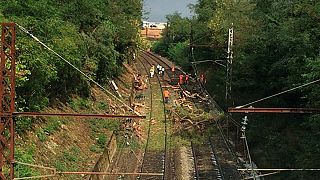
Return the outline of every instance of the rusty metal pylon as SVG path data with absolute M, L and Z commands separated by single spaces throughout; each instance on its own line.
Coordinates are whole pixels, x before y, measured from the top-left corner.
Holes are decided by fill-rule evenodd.
M 0 73 L 0 180 L 13 179 L 14 177 L 14 124 L 13 113 L 15 109 L 15 46 L 16 34 L 15 27 L 15 23 L 2 23 L 1 45 L 0 54 L 1 52 Z

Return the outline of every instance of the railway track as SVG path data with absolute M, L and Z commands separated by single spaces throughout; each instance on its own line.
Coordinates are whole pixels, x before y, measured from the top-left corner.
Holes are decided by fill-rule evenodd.
M 240 176 L 237 170 L 237 161 L 229 146 L 228 140 L 224 135 L 220 125 L 217 121 L 216 126 L 216 131 L 212 134 L 209 141 L 202 144 L 191 145 L 192 151 L 194 156 L 195 164 L 194 162 L 195 172 L 194 177 L 197 179 L 226 179 L 231 180 L 240 179 Z M 165 135 L 161 141 L 165 142 L 163 151 L 152 151 L 149 147 L 149 143 L 147 143 L 143 160 L 141 167 L 141 172 L 164 172 L 164 177 L 139 177 L 143 179 L 175 179 L 174 171 L 174 152 L 169 150 L 171 145 L 166 142 L 172 142 L 168 138 L 168 129 L 167 125 L 168 125 L 165 114 L 165 105 L 163 105 L 164 127 Z M 166 83 L 177 81 L 179 74 L 187 74 L 177 67 L 175 72 L 171 71 L 173 64 L 160 57 L 148 52 L 143 52 L 139 58 L 140 63 L 142 63 L 146 73 L 149 73 L 150 66 L 158 64 L 165 68 L 165 77 L 158 77 L 150 79 L 153 101 L 162 100 L 163 102 L 163 97 L 156 97 L 156 94 L 162 94 L 162 86 L 168 84 Z M 207 100 L 195 100 L 194 103 L 198 108 L 202 108 L 208 111 L 223 112 L 204 88 L 199 83 L 197 79 L 191 78 L 190 82 L 191 83 L 184 87 L 193 92 L 198 93 L 207 98 Z M 154 87 L 160 87 L 160 91 L 156 93 L 154 91 Z M 153 108 L 158 109 L 160 108 L 155 108 L 155 104 L 152 104 L 152 108 L 151 113 L 154 114 Z M 152 141 L 152 134 L 147 135 L 150 139 L 147 141 Z M 152 125 L 148 131 L 152 132 Z M 154 118 L 153 114 L 150 118 Z
M 150 90 L 150 97 L 151 101 L 150 106 L 150 111 L 147 140 L 144 152 L 143 159 L 141 164 L 140 171 L 144 173 L 152 172 L 157 173 L 163 173 L 163 176 L 142 176 L 138 178 L 143 179 L 165 179 L 166 169 L 167 138 L 166 123 L 165 107 L 162 95 L 162 85 L 159 77 L 155 73 L 155 77 L 149 78 Z M 143 54 L 142 54 L 137 58 L 146 73 L 148 73 L 152 63 L 148 61 L 149 57 Z
M 194 178 L 197 180 L 203 179 L 214 180 L 224 180 L 219 162 L 217 158 L 217 156 L 215 152 L 214 146 L 210 139 L 205 143 L 199 144 L 192 143 L 191 141 L 191 145 L 194 163 L 194 170 L 195 170 L 194 174 Z M 211 156 L 208 156 L 209 152 Z
M 211 134 L 210 140 L 202 145 L 193 146 L 192 148 L 194 153 L 200 154 L 200 159 L 208 159 L 208 164 L 212 164 L 207 166 L 208 169 L 206 170 L 210 178 L 206 179 L 228 179 L 232 180 L 241 179 L 239 172 L 237 170 L 237 158 L 235 154 L 232 150 L 228 141 L 228 140 L 224 134 L 220 122 L 216 122 L 216 131 Z M 191 78 L 189 84 L 182 87 L 193 93 L 197 93 L 203 97 L 207 97 L 207 100 L 203 100 L 195 99 L 192 100 L 196 107 L 206 110 L 208 112 L 210 111 L 219 113 L 223 113 L 223 111 L 206 90 L 199 81 L 195 78 Z M 172 81 L 177 80 L 178 74 L 187 74 L 182 70 L 177 67 L 174 75 L 170 70 L 173 64 L 167 60 L 154 54 L 145 52 L 151 58 L 157 63 L 165 67 L 168 69 L 167 73 L 169 77 Z M 237 127 L 240 124 L 232 119 L 231 120 Z M 196 168 L 198 167 L 195 161 L 194 168 L 195 166 L 195 172 L 199 171 Z M 203 174 L 200 169 L 199 173 L 195 173 L 195 177 L 197 177 L 196 174 Z M 203 179 L 206 175 L 202 176 L 198 179 Z M 217 157 L 219 157 L 220 161 L 217 161 Z M 194 158 L 197 159 L 197 157 Z
M 172 120 L 168 120 L 166 116 L 165 123 L 166 140 L 165 165 L 165 174 L 164 179 L 175 179 L 175 159 L 176 154 L 175 154 L 173 142 L 174 136 L 170 136 L 174 133 L 172 132 L 173 126 Z M 160 65 L 165 68 L 165 72 L 164 76 L 158 76 L 158 79 L 162 89 L 166 88 L 172 80 L 172 78 L 176 76 L 172 73 L 171 69 L 172 65 L 170 65 L 171 62 L 167 60 L 161 58 L 149 52 L 142 52 L 143 55 L 150 60 L 149 63 L 155 65 L 155 66 L 159 64 Z M 172 96 L 174 96 L 174 92 L 171 92 Z M 166 104 L 164 104 L 166 110 Z

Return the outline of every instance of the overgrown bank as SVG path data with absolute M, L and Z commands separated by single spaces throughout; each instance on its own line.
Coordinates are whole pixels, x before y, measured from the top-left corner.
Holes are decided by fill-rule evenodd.
M 35 122 L 32 129 L 23 133 L 20 133 L 16 139 L 16 151 L 15 155 L 16 161 L 44 166 L 54 168 L 59 172 L 72 171 L 92 171 L 97 161 L 103 153 L 110 138 L 113 132 L 118 133 L 122 119 L 99 119 L 77 118 L 64 118 L 57 117 L 53 118 L 32 118 Z M 57 104 L 55 108 L 46 108 L 43 112 L 56 113 L 79 113 L 86 114 L 90 113 L 97 114 L 122 114 L 127 109 L 98 88 L 92 88 L 90 97 L 86 98 L 74 97 L 66 104 L 63 103 Z M 16 165 L 16 177 L 22 177 L 47 174 L 52 172 L 38 168 L 33 168 L 23 165 Z M 119 78 L 116 82 L 123 97 L 128 100 L 129 94 L 129 89 L 125 88 L 131 84 L 130 73 L 126 73 Z M 85 177 L 78 175 L 58 175 L 53 179 L 81 179 Z
M 34 0 L 26 1 L 4 0 L 0 2 L 0 22 L 15 22 L 24 27 L 31 33 L 91 78 L 107 88 L 111 80 L 126 72 L 123 67 L 123 63 L 130 61 L 138 47 L 142 44 L 139 35 L 139 28 L 142 11 L 142 0 L 125 1 L 99 0 L 87 1 L 83 0 L 69 1 Z M 33 111 L 83 113 L 122 113 L 120 106 L 91 84 L 73 68 L 43 47 L 28 35 L 17 28 L 16 53 L 17 60 L 16 97 L 16 111 Z M 105 120 L 50 118 L 46 119 L 28 118 L 17 118 L 16 123 L 16 130 L 18 134 L 16 145 L 16 157 L 17 161 L 57 168 L 58 171 L 70 171 L 83 170 L 90 171 L 95 162 L 97 157 L 104 147 L 112 130 L 118 130 L 119 124 L 115 121 Z M 24 165 L 16 165 L 17 176 L 24 176 L 48 173 L 37 169 L 32 170 Z M 125 98 L 127 92 L 122 92 Z M 123 86 L 131 86 L 124 83 Z

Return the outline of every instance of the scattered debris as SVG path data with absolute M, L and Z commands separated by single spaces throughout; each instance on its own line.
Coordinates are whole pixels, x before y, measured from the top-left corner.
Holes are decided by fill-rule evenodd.
M 153 125 L 157 123 L 156 122 L 155 119 L 152 118 L 150 122 L 152 126 Z
M 147 78 L 141 76 L 140 74 L 135 75 L 134 73 L 134 88 L 137 90 L 142 90 L 147 89 L 146 81 L 147 82 L 145 79 Z
M 118 90 L 119 89 L 115 82 L 113 81 L 115 80 L 111 80 L 110 82 L 114 90 L 118 95 L 120 97 L 122 97 Z

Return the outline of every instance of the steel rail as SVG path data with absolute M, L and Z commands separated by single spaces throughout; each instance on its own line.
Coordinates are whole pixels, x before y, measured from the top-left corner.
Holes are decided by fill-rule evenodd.
M 232 156 L 232 159 L 239 164 L 239 161 L 236 155 L 232 149 L 231 150 L 230 145 L 228 141 L 223 132 L 222 128 L 220 124 L 220 122 L 216 122 L 216 125 L 219 131 L 220 135 L 222 138 L 228 151 Z M 213 98 L 203 85 L 196 79 L 197 82 L 201 84 L 202 91 L 207 95 L 210 100 L 211 104 L 210 109 L 217 109 L 220 113 L 224 113 L 224 111 Z M 241 124 L 233 119 L 233 118 L 227 115 L 227 117 L 233 124 L 237 126 L 237 128 L 241 126 Z M 196 67 L 193 66 L 194 70 L 197 71 Z M 241 174 L 239 173 L 238 174 L 241 178 Z M 193 55 L 193 50 L 192 52 L 192 57 Z M 194 57 L 193 58 L 194 60 Z
M 50 113 L 32 112 L 13 112 L 13 116 L 28 117 L 48 117 L 52 116 L 69 117 L 75 117 L 84 118 L 88 117 L 99 118 L 124 118 L 141 119 L 145 119 L 146 117 L 147 116 L 143 116 L 139 115 L 140 116 L 134 115 L 121 115 L 103 114 L 82 114 L 64 113 Z M 9 115 L 10 114 L 3 113 L 3 116 Z
M 219 161 L 217 157 L 216 150 L 215 152 L 213 141 L 212 143 L 211 137 L 209 137 L 209 141 L 212 152 L 214 157 L 213 158 L 215 159 L 218 172 L 217 175 L 219 179 L 219 175 L 220 175 L 220 179 L 223 180 L 224 178 L 221 167 Z
M 225 146 L 232 157 L 233 161 L 237 162 L 239 165 L 239 162 L 236 155 L 233 150 L 232 150 L 228 141 L 224 134 L 224 133 L 220 124 L 220 122 L 216 121 L 216 126 L 218 129 L 220 136 L 221 137 L 223 142 L 224 142 Z M 196 82 L 199 83 L 203 93 L 205 93 L 209 99 L 210 104 L 209 108 L 212 110 L 217 110 L 221 113 L 224 113 L 223 109 L 219 106 L 210 94 L 202 84 L 196 78 Z M 227 116 L 235 126 L 239 127 L 242 125 L 236 121 L 229 116 L 227 114 Z M 238 174 L 241 178 L 241 174 L 239 173 Z M 196 67 L 193 67 L 194 69 L 196 71 Z
M 209 139 L 208 139 L 208 140 L 210 147 L 212 155 L 211 159 L 213 167 L 216 167 L 216 169 L 212 169 L 212 171 L 216 170 L 216 175 L 218 180 L 223 180 L 224 178 L 221 167 L 217 158 L 216 152 L 214 148 L 213 144 L 210 137 Z M 191 142 L 191 146 L 192 154 L 194 162 L 195 179 L 197 180 L 201 179 L 199 172 L 198 162 L 199 162 L 197 155 L 196 149 L 194 144 L 192 140 Z M 208 171 L 208 169 L 205 170 Z M 214 162 L 215 160 L 215 164 Z
M 165 145 L 164 149 L 165 147 L 164 156 L 164 162 L 163 166 L 164 170 L 164 174 L 163 179 L 165 179 L 166 173 L 166 166 L 167 150 L 167 126 L 166 111 L 165 107 L 164 98 L 162 91 L 162 86 L 159 75 L 158 73 L 156 74 L 155 75 L 159 84 L 161 90 L 161 94 L 163 107 L 164 116 L 165 128 Z M 144 55 L 157 62 L 155 59 L 150 56 L 150 53 L 148 53 L 144 52 Z M 152 66 L 151 62 L 149 62 L 146 58 L 142 56 L 149 65 Z M 150 82 L 151 84 L 151 81 Z
M 144 167 L 145 161 L 145 157 L 149 143 L 150 134 L 151 128 L 151 120 L 153 116 L 153 95 L 152 90 L 153 90 L 151 81 L 150 80 L 149 76 L 149 72 L 147 68 L 140 58 L 140 55 L 139 57 L 138 55 L 137 60 L 140 61 L 141 65 L 142 65 L 146 72 L 149 84 L 150 92 L 150 107 L 149 120 L 147 136 L 147 140 L 143 155 L 140 171 L 141 172 L 142 172 Z M 141 57 L 142 59 L 142 56 Z
M 168 131 L 168 121 L 166 115 L 166 107 L 165 103 L 163 103 L 163 107 L 165 123 L 165 145 L 164 166 L 164 170 L 165 174 L 164 179 L 166 178 L 166 175 L 168 175 L 167 166 L 169 164 L 170 167 L 171 163 L 171 158 L 169 162 L 170 163 L 166 162 L 168 161 L 167 159 L 171 157 L 169 155 L 168 157 L 168 138 L 169 140 Z M 152 59 L 156 62 L 159 63 L 159 61 L 170 69 L 168 70 L 171 71 L 172 66 L 168 64 L 169 63 L 165 61 L 160 57 L 150 52 L 144 52 L 145 54 L 146 55 Z M 162 89 L 164 88 L 160 80 L 159 76 L 157 76 L 158 81 L 161 88 Z M 165 75 L 171 80 L 174 78 L 167 72 Z M 161 93 L 162 97 L 162 102 L 166 102 L 165 101 L 163 93 Z M 172 141 L 169 141 L 170 142 L 169 146 L 171 147 L 172 145 Z M 164 81 L 164 76 L 162 76 L 162 77 Z M 173 73 L 172 75 L 174 75 Z M 173 161 L 174 163 L 174 160 Z
M 196 156 L 195 148 L 193 143 L 191 140 L 191 146 L 192 152 L 194 163 L 195 177 L 196 180 L 199 180 L 200 176 L 199 173 L 198 164 L 198 160 Z

